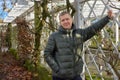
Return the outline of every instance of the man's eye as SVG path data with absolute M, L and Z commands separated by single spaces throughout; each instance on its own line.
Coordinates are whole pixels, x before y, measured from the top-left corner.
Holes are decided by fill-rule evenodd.
M 62 22 L 65 21 L 63 18 Z
M 69 20 L 69 18 L 65 19 L 68 20 Z

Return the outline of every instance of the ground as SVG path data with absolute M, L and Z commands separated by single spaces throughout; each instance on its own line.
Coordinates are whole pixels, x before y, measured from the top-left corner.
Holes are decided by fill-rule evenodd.
M 32 73 L 31 72 L 27 70 L 18 63 L 20 62 L 16 60 L 11 54 L 7 53 L 0 53 L 0 80 L 32 80 Z

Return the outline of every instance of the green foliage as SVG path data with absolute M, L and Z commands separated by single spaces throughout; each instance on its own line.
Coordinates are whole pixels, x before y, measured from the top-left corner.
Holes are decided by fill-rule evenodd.
M 101 78 L 96 76 L 97 75 L 92 75 L 92 79 L 95 80 L 101 80 Z M 105 80 L 114 80 L 112 78 L 105 76 L 107 77 L 103 77 L 104 79 Z M 90 78 L 87 74 L 85 77 L 86 79 L 84 80 L 90 80 Z
M 96 75 L 92 75 L 92 79 L 95 80 L 93 79 L 98 80 L 102 80 L 99 78 L 96 79 Z M 90 80 L 90 77 L 88 75 L 84 77 L 86 77 L 86 80 Z
M 10 48 L 9 50 L 10 54 L 12 54 L 18 61 L 19 59 L 18 53 L 16 49 Z
M 95 38 L 98 42 L 99 43 L 101 43 L 101 37 L 97 34 L 92 38 L 91 39 L 91 45 L 89 46 L 93 47 L 97 47 L 97 44 L 95 40 Z
M 27 68 L 27 70 L 31 71 L 35 71 L 35 65 L 30 61 L 32 60 L 25 60 L 25 62 L 23 66 L 26 68 Z
M 26 60 L 24 66 L 26 68 L 30 71 L 33 72 L 33 80 L 51 80 L 50 72 L 43 66 L 39 63 L 36 65 L 35 65 L 30 61 L 32 60 Z
M 35 78 L 32 80 L 52 80 L 51 77 L 50 72 L 43 66 L 39 64 L 38 66 L 37 64 L 36 70 L 37 74 L 36 72 L 37 75 L 33 77 Z
M 12 27 L 10 23 L 9 22 L 7 29 L 6 38 L 6 42 L 9 49 L 10 49 L 12 45 L 11 38 L 11 27 Z

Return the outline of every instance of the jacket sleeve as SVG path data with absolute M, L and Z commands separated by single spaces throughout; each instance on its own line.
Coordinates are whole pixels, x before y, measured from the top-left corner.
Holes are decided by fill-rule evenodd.
M 55 72 L 58 72 L 59 68 L 57 62 L 56 62 L 54 57 L 52 56 L 56 54 L 54 53 L 55 47 L 55 41 L 53 37 L 53 33 L 52 36 L 51 34 L 48 40 L 48 42 L 44 51 L 44 58 L 47 63 L 51 69 Z
M 105 16 L 105 17 L 98 21 L 92 25 L 85 29 L 84 29 L 82 34 L 84 35 L 83 40 L 84 41 L 85 41 L 91 38 L 92 37 L 98 32 L 108 23 L 110 18 L 107 16 Z

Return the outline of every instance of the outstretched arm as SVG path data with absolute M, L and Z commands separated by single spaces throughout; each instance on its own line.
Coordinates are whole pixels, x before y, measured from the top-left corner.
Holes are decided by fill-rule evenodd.
M 110 19 L 113 19 L 114 15 L 112 11 L 113 10 L 109 10 L 107 16 L 106 16 L 100 20 L 93 24 L 87 28 L 83 30 L 83 34 L 84 36 L 83 41 L 85 41 L 91 38 L 92 37 L 98 32 L 108 23 Z

